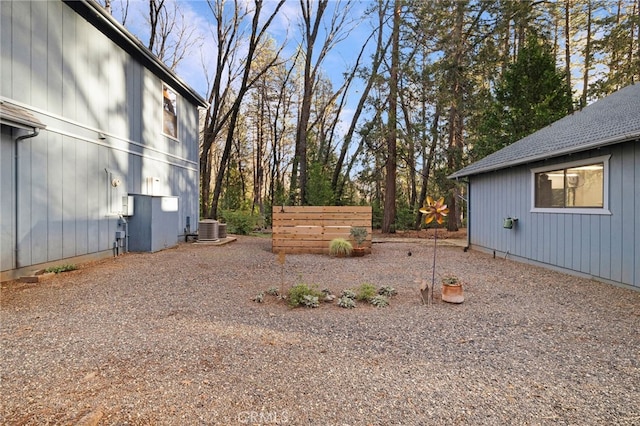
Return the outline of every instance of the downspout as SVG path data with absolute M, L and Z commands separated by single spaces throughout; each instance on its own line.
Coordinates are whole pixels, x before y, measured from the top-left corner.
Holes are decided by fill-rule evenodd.
M 470 215 L 471 211 L 471 187 L 469 178 L 461 181 L 462 183 L 466 184 L 467 188 L 467 240 L 466 245 L 463 249 L 465 253 L 468 251 L 470 247 L 471 225 Z M 459 178 L 456 178 L 456 181 L 460 181 Z
M 15 256 L 15 267 L 16 269 L 20 268 L 18 253 L 19 249 L 19 236 L 18 229 L 19 209 L 18 202 L 19 174 L 18 169 L 19 165 L 18 156 L 18 146 L 20 141 L 38 136 L 40 131 L 40 129 L 36 127 L 33 128 L 33 133 L 26 134 L 18 137 L 15 140 L 14 165 L 14 180 L 15 184 L 14 197 L 15 233 L 15 240 L 14 244 Z
M 471 235 L 471 187 L 470 180 L 466 179 L 467 191 L 467 200 L 468 198 L 467 205 L 467 243 L 465 248 L 464 246 L 464 252 L 467 252 L 470 247 Z

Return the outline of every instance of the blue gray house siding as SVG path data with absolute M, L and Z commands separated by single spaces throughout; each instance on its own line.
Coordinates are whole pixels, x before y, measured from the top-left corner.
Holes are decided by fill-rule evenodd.
M 601 280 L 640 288 L 640 196 L 636 194 L 640 189 L 640 141 L 630 141 L 561 157 L 467 177 L 470 183 L 469 238 L 471 247 L 524 261 L 537 263 Z M 611 155 L 609 162 L 609 205 L 610 215 L 595 214 L 545 213 L 531 212 L 532 168 L 603 156 Z M 503 219 L 507 217 L 516 217 L 520 220 L 512 230 L 503 228 Z
M 470 246 L 513 258 L 613 283 L 640 289 L 640 198 L 637 194 L 640 188 L 640 85 L 632 84 L 519 140 L 514 143 L 455 172 L 448 177 L 469 182 L 469 212 L 468 235 Z M 542 209 L 532 211 L 532 169 L 539 168 L 551 170 L 558 166 L 608 155 L 608 183 L 605 187 L 605 201 L 609 207 L 590 211 Z M 519 221 L 513 230 L 503 229 L 503 219 L 507 217 L 517 217 Z
M 0 155 L 2 208 L 0 218 L 1 240 L 1 269 L 3 278 L 11 278 L 11 270 L 91 255 L 110 254 L 113 247 L 115 231 L 123 228 L 113 208 L 123 194 L 150 193 L 149 179 L 154 178 L 153 194 L 179 196 L 179 209 L 175 235 L 183 234 L 187 219 L 197 224 L 199 207 L 198 124 L 198 107 L 206 104 L 169 71 L 143 54 L 132 55 L 138 48 L 126 33 L 117 40 L 96 29 L 100 25 L 119 34 L 126 31 L 109 20 L 90 2 L 75 3 L 73 7 L 60 1 L 1 1 L 0 6 L 1 16 L 0 101 L 27 111 L 47 127 L 36 136 L 16 142 L 16 138 L 31 132 L 10 125 L 2 124 Z M 175 139 L 162 134 L 162 87 L 163 81 L 177 93 L 178 134 Z M 123 182 L 115 193 L 110 183 L 115 176 Z M 91 17 L 92 23 L 81 16 L 82 12 Z

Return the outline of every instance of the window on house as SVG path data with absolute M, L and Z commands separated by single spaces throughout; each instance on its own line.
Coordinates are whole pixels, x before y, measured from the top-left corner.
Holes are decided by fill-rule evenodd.
M 177 98 L 176 93 L 167 86 L 168 85 L 163 84 L 163 133 L 173 138 L 177 138 Z
M 572 213 L 608 213 L 607 197 L 608 169 L 609 156 L 605 156 L 582 161 L 562 164 L 552 167 L 532 169 L 533 187 L 533 211 L 550 211 Z

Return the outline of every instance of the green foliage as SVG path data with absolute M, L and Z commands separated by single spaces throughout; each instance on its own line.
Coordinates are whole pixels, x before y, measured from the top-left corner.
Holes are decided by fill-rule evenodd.
M 341 298 L 349 298 L 355 300 L 357 296 L 357 295 L 353 290 L 349 289 L 344 289 L 341 294 Z
M 314 162 L 310 164 L 308 171 L 308 177 L 306 189 L 307 204 L 312 205 L 320 206 L 331 205 L 334 203 L 334 195 L 331 186 L 331 171 L 325 170 L 322 164 L 318 162 Z
M 52 272 L 57 274 L 59 273 L 76 270 L 78 268 L 73 264 L 63 264 L 65 265 L 60 265 L 49 267 L 45 269 L 45 272 L 50 273 Z
M 455 285 L 459 284 L 459 279 L 455 276 L 446 276 L 442 278 L 441 282 L 445 285 Z
M 250 212 L 245 210 L 239 210 L 235 211 L 229 210 L 221 211 L 220 218 L 221 220 L 227 223 L 227 232 L 232 234 L 247 235 L 263 223 L 262 219 L 258 216 L 254 215 Z
M 323 294 L 316 289 L 312 288 L 305 284 L 299 284 L 290 288 L 288 294 L 288 304 L 293 307 L 296 307 L 302 304 L 309 306 L 306 304 L 311 302 L 314 296 L 318 300 Z M 305 296 L 309 296 L 312 298 L 305 298 Z
M 614 13 L 607 15 L 599 16 L 598 20 L 603 26 L 602 36 L 593 41 L 594 48 L 605 54 L 610 61 L 607 67 L 608 71 L 589 86 L 589 95 L 599 98 L 610 94 L 623 87 L 640 82 L 640 54 L 630 54 L 630 48 L 635 44 L 637 50 L 638 42 L 633 40 L 634 30 L 640 21 L 640 15 L 638 15 L 638 6 L 631 6 L 632 2 L 628 2 L 629 9 L 633 8 L 636 13 Z M 618 2 L 619 7 L 625 2 Z
M 391 286 L 383 286 L 378 290 L 378 294 L 381 295 L 389 297 L 391 297 L 397 294 L 397 292 L 395 288 Z
M 416 211 L 405 203 L 399 203 L 397 210 L 395 223 L 396 229 L 401 230 L 405 230 L 414 229 L 415 227 Z
M 377 293 L 377 289 L 373 284 L 365 283 L 358 287 L 357 292 L 356 299 L 360 301 L 368 301 L 372 299 Z
M 301 301 L 301 304 L 307 307 L 311 308 L 315 308 L 319 307 L 319 298 L 320 297 L 307 294 L 305 295 L 304 295 Z
M 383 295 L 376 295 L 369 300 L 371 304 L 375 306 L 376 307 L 385 307 L 389 305 L 389 301 L 387 297 Z
M 235 210 L 242 209 L 245 202 L 244 186 L 243 179 L 238 168 L 238 164 L 237 159 L 231 157 L 227 170 L 224 188 L 220 198 L 219 207 L 220 209 L 231 210 Z
M 374 202 L 372 202 L 372 227 L 376 229 L 380 229 L 382 227 L 383 217 L 383 210 L 382 208 L 379 200 L 374 200 Z
M 527 37 L 527 42 L 520 50 L 516 61 L 508 66 L 501 79 L 497 82 L 494 102 L 487 103 L 479 131 L 481 136 L 474 146 L 473 158 L 477 160 L 518 140 L 565 116 L 572 108 L 572 100 L 567 92 L 564 74 L 558 70 L 550 47 L 546 41 L 532 34 Z
M 346 296 L 343 296 L 338 299 L 338 306 L 349 309 L 355 308 L 356 304 L 354 299 Z
M 350 236 L 354 238 L 358 247 L 365 241 L 368 234 L 367 228 L 363 227 L 352 227 L 350 230 Z
M 352 244 L 347 240 L 343 238 L 336 238 L 330 241 L 329 250 L 330 255 L 335 256 L 349 256 L 353 249 Z
M 277 287 L 273 286 L 269 288 L 266 292 L 260 292 L 251 299 L 257 303 L 263 303 L 266 295 L 277 297 L 278 300 L 288 300 L 288 304 L 293 307 L 303 306 L 311 308 L 319 308 L 321 301 L 329 303 L 333 302 L 337 296 L 332 294 L 331 290 L 326 288 L 321 291 L 317 290 L 317 286 L 309 286 L 305 284 L 299 284 L 289 289 L 287 296 L 281 295 Z M 346 289 L 341 292 L 340 296 L 337 300 L 337 305 L 341 307 L 350 309 L 356 307 L 356 301 L 366 301 L 377 307 L 389 306 L 389 298 L 397 294 L 396 290 L 390 286 L 384 286 L 377 290 L 372 284 L 364 283 L 356 289 Z
M 263 218 L 264 222 L 264 226 L 268 228 L 272 226 L 272 219 L 273 221 L 272 214 L 272 206 L 270 202 L 266 201 L 264 204 L 264 214 Z

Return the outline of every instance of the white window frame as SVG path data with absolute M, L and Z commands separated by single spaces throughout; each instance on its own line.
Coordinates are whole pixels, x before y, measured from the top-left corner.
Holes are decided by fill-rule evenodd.
M 597 215 L 611 215 L 609 208 L 609 162 L 611 155 L 604 155 L 606 156 L 593 157 L 581 160 L 544 166 L 530 169 L 531 207 L 530 212 L 535 213 L 549 213 L 572 214 Z M 535 193 L 536 189 L 535 174 L 539 173 L 588 165 L 598 163 L 603 163 L 603 208 L 591 208 L 555 207 L 539 208 L 535 207 Z

